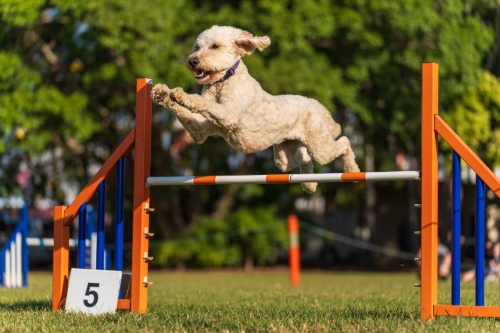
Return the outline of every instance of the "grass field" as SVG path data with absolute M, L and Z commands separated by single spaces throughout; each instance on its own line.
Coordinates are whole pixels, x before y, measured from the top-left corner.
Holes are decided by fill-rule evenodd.
M 61 311 L 54 313 L 50 311 L 51 277 L 49 273 L 36 272 L 29 275 L 29 287 L 24 289 L 0 289 L 0 331 L 13 332 L 27 331 L 32 332 L 496 332 L 500 331 L 500 320 L 438 317 L 435 321 L 423 322 L 419 316 L 419 290 L 412 285 L 417 281 L 415 274 L 314 272 L 303 273 L 301 286 L 297 288 L 289 287 L 287 271 L 250 273 L 234 272 L 152 272 L 149 279 L 155 283 L 150 286 L 148 313 L 144 316 L 121 311 L 114 315 L 90 316 L 79 314 L 69 314 Z M 499 305 L 499 283 L 488 283 L 486 287 L 486 305 Z M 462 304 L 474 304 L 474 284 L 466 284 L 463 289 Z M 450 296 L 449 281 L 440 284 L 440 303 L 448 303 Z

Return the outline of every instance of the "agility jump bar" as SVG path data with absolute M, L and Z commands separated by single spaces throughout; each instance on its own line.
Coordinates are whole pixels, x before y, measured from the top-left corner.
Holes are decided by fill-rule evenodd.
M 281 184 L 292 183 L 315 182 L 352 182 L 375 181 L 420 180 L 420 171 L 393 171 L 391 172 L 366 172 L 344 173 L 303 174 L 280 174 L 258 175 L 252 175 L 210 176 L 183 176 L 161 177 L 148 177 L 146 180 L 146 187 L 176 185 L 206 185 L 229 184 Z

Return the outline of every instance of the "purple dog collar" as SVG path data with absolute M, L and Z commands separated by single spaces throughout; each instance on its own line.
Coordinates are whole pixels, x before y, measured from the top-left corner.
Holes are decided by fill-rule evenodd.
M 235 70 L 236 70 L 240 62 L 240 60 L 238 60 L 226 73 L 226 75 L 218 81 L 216 83 L 222 82 L 228 79 L 235 74 Z

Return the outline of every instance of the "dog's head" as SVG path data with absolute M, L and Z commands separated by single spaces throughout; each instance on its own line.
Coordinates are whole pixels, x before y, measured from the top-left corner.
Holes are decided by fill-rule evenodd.
M 270 40 L 268 36 L 259 37 L 253 36 L 250 32 L 231 27 L 223 26 L 214 26 L 209 29 L 202 32 L 198 37 L 193 45 L 192 52 L 187 59 L 186 65 L 187 69 L 194 73 L 196 82 L 200 84 L 208 84 L 216 82 L 223 78 L 228 70 L 239 60 L 244 56 L 252 54 L 255 49 L 262 50 L 271 44 Z

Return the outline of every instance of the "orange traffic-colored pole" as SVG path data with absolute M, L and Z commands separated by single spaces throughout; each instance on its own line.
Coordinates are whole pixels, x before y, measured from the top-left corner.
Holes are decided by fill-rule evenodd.
M 438 243 L 438 165 L 437 134 L 435 130 L 435 117 L 438 113 L 438 63 L 422 63 L 422 114 L 421 145 L 422 149 L 421 166 L 421 282 L 421 316 L 423 320 L 434 319 L 434 306 L 437 305 L 437 281 L 438 255 L 437 251 Z
M 292 286 L 298 286 L 300 283 L 300 253 L 299 230 L 299 224 L 298 219 L 296 215 L 288 215 L 288 229 L 290 237 L 289 254 L 290 281 Z
M 152 81 L 146 78 L 137 79 L 136 94 L 136 117 L 135 140 L 134 163 L 134 181 L 132 241 L 132 268 L 131 291 L 131 311 L 136 312 L 145 313 L 147 309 L 147 301 L 148 299 L 147 288 L 150 283 L 148 280 L 148 263 L 150 259 L 148 252 L 150 230 L 149 232 L 150 192 L 146 185 L 146 179 L 150 176 L 151 142 L 152 102 L 150 96 Z
M 54 209 L 54 237 L 53 260 L 52 292 L 52 310 L 55 311 L 64 308 L 67 293 L 69 274 L 69 226 L 64 225 L 64 213 L 67 207 L 68 206 L 56 206 Z

